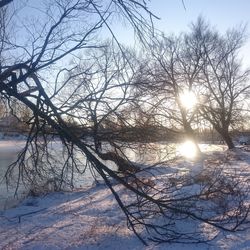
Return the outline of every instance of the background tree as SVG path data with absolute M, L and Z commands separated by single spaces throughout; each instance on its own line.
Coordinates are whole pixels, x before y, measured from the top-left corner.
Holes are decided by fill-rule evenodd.
M 249 70 L 245 70 L 242 68 L 242 64 L 239 58 L 239 52 L 244 42 L 244 29 L 240 28 L 236 29 L 228 30 L 224 36 L 220 34 L 206 24 L 204 20 L 199 19 L 193 27 L 194 30 L 196 30 L 199 37 L 203 52 L 203 67 L 202 88 L 200 91 L 201 101 L 200 110 L 203 117 L 211 123 L 216 130 L 222 137 L 226 143 L 229 149 L 234 148 L 234 144 L 230 135 L 230 129 L 242 119 L 242 113 L 244 104 L 244 100 L 250 86 L 248 82 L 249 78 Z
M 201 57 L 199 48 L 199 44 L 195 44 L 194 40 L 192 45 L 190 42 L 191 38 L 195 34 L 188 34 L 177 37 L 161 35 L 151 46 L 150 54 L 152 55 L 152 59 L 150 65 L 145 69 L 144 74 L 148 76 L 148 79 L 142 83 L 138 84 L 139 88 L 145 88 L 147 93 L 151 98 L 150 102 L 157 111 L 159 118 L 161 115 L 161 120 L 165 120 L 165 126 L 177 132 L 183 131 L 187 139 L 191 140 L 195 143 L 197 152 L 200 152 L 193 127 L 198 118 L 197 105 L 196 107 L 197 85 L 198 75 L 200 74 L 201 68 Z

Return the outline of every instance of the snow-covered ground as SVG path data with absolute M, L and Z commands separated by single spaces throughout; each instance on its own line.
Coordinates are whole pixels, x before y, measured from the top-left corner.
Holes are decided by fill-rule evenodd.
M 207 244 L 164 244 L 156 245 L 152 243 L 148 246 L 144 246 L 133 233 L 127 228 L 125 217 L 108 188 L 102 183 L 92 187 L 76 190 L 73 192 L 68 192 L 52 193 L 42 197 L 30 197 L 22 202 L 19 206 L 0 213 L 0 249 L 84 249 L 109 249 L 113 250 L 142 249 L 148 250 L 153 249 L 194 250 L 215 249 L 245 250 L 250 249 L 250 230 L 236 233 L 225 233 Z M 250 153 L 245 150 L 239 149 L 232 152 L 217 152 L 204 157 L 217 166 L 226 156 L 231 170 L 239 171 L 244 177 L 244 181 L 249 181 L 250 173 Z M 173 163 L 172 168 L 178 168 L 182 170 L 186 170 L 199 171 L 200 166 L 193 161 L 181 160 L 177 163 Z M 124 188 L 117 183 L 115 187 L 118 190 Z

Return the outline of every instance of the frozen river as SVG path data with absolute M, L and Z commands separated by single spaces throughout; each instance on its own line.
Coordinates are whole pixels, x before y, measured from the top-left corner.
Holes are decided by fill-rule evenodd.
M 0 210 L 15 205 L 18 201 L 18 199 L 22 198 L 22 194 L 24 190 L 21 188 L 16 198 L 13 197 L 15 192 L 15 187 L 10 185 L 7 189 L 4 176 L 8 166 L 17 159 L 17 156 L 20 151 L 23 147 L 24 145 L 24 141 L 18 141 L 12 140 L 14 141 L 1 140 L 0 143 Z
M 140 143 L 128 146 L 127 148 L 128 144 L 124 144 L 126 154 L 129 158 L 132 161 L 143 164 L 153 164 L 157 162 L 163 162 L 169 160 L 177 155 L 182 154 L 186 156 L 191 156 L 193 151 L 192 145 L 188 144 L 181 144 L 179 147 L 178 144 L 171 143 L 162 142 L 164 143 L 154 143 L 146 144 Z M 24 147 L 25 141 L 20 140 L 14 141 L 2 140 L 0 143 L 0 211 L 14 205 L 21 199 L 26 195 L 27 191 L 21 186 L 18 190 L 17 195 L 14 199 L 15 190 L 16 186 L 12 185 L 7 188 L 4 176 L 6 171 L 9 164 L 16 160 L 18 153 Z M 93 182 L 93 178 L 88 169 L 83 175 L 76 175 L 76 180 L 75 187 L 84 186 L 90 186 Z M 201 150 L 204 152 L 206 152 L 223 149 L 224 147 L 216 145 L 206 144 L 200 144 Z M 61 152 L 62 148 L 61 144 L 59 142 L 55 142 L 53 145 L 54 152 Z M 81 155 L 83 163 L 85 160 Z M 191 149 L 190 153 L 187 151 Z

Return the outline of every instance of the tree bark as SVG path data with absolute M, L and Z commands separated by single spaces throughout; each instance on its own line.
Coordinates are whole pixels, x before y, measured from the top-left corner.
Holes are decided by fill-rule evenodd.
M 101 159 L 106 160 L 110 160 L 116 163 L 117 167 L 118 167 L 118 171 L 124 173 L 124 174 L 129 173 L 135 173 L 139 171 L 141 169 L 137 166 L 136 166 L 131 162 L 130 162 L 122 157 L 117 154 L 119 153 L 113 152 L 102 153 L 98 152 L 98 155 Z
M 228 147 L 228 149 L 232 149 L 236 147 L 235 146 L 232 139 L 229 134 L 228 132 L 223 132 L 225 133 L 221 133 L 222 137 L 224 140 Z

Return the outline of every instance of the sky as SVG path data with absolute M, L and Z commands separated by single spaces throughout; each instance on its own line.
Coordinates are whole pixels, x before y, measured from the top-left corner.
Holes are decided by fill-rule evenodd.
M 248 23 L 250 20 L 250 1 L 246 0 L 183 0 L 182 4 L 182 0 L 152 0 L 149 5 L 149 7 L 152 11 L 154 13 L 162 19 L 155 22 L 158 27 L 166 32 L 178 32 L 183 31 L 187 28 L 190 23 L 196 20 L 199 15 L 204 16 L 212 25 L 217 27 L 220 31 L 224 31 L 228 28 L 232 27 L 241 23 Z M 184 3 L 185 7 L 184 9 L 183 3 Z
M 250 1 L 248 0 L 178 0 L 150 0 L 148 4 L 149 9 L 157 16 L 161 19 L 159 20 L 154 20 L 154 24 L 157 29 L 163 31 L 167 34 L 171 33 L 178 34 L 187 31 L 191 23 L 196 21 L 197 17 L 201 15 L 214 27 L 223 33 L 228 29 L 239 26 L 240 24 L 247 25 L 247 29 L 246 33 L 248 40 L 245 46 L 243 47 L 241 55 L 243 57 L 243 61 L 246 66 L 250 66 Z M 120 27 L 117 23 L 114 28 L 115 32 L 120 40 L 126 44 L 130 44 L 134 41 L 132 32 L 125 27 Z
M 191 23 L 196 21 L 198 16 L 202 15 L 211 25 L 223 33 L 229 28 L 236 27 L 241 24 L 248 25 L 246 35 L 248 36 L 248 40 L 246 44 L 243 48 L 241 54 L 245 66 L 250 67 L 250 14 L 250 0 L 146 0 L 149 10 L 161 19 L 160 20 L 154 19 L 154 26 L 166 34 L 173 33 L 177 35 L 181 32 L 184 32 L 188 30 Z M 112 25 L 112 29 L 120 42 L 129 45 L 133 45 L 135 40 L 134 37 L 133 30 L 121 20 L 115 19 Z M 31 0 L 27 2 L 31 5 L 38 7 L 38 2 L 34 0 Z M 27 12 L 31 10 L 27 8 Z

